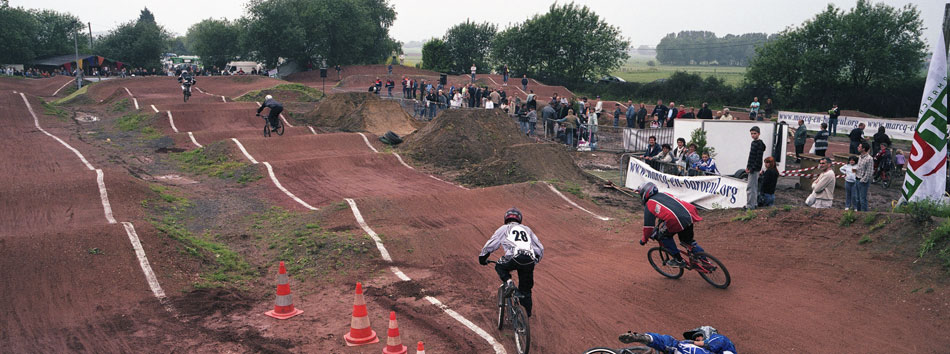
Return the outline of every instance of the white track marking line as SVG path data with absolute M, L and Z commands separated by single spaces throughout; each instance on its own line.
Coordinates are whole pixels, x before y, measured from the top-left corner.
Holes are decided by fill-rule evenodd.
M 150 288 L 156 298 L 160 300 L 164 300 L 166 296 L 155 274 L 150 265 L 140 241 L 132 223 L 128 222 L 122 222 L 137 257 L 140 265 Z M 167 309 L 172 313 L 170 306 L 165 305 Z
M 235 138 L 231 138 L 232 141 L 236 143 L 236 144 L 245 156 L 254 164 L 258 164 L 259 162 L 252 157 L 247 151 L 243 145 Z
M 496 341 L 492 336 L 472 322 L 457 312 L 442 303 L 437 299 L 431 296 L 424 297 L 427 301 L 440 308 L 447 314 L 474 332 L 489 343 L 497 354 L 507 354 L 507 353 L 503 345 Z
M 425 299 L 432 304 L 438 307 L 451 317 L 459 322 L 474 332 L 489 343 L 492 346 L 496 353 L 507 354 L 503 346 L 485 331 L 463 316 L 450 308 L 434 297 L 426 296 Z M 344 198 L 350 206 L 354 216 L 357 222 L 364 231 L 371 236 L 380 252 L 382 258 L 388 262 L 393 262 L 389 253 L 376 233 L 369 227 L 358 208 L 354 200 L 350 198 Z M 398 278 L 404 281 L 411 281 L 411 279 L 397 267 L 391 265 L 390 269 Z
M 350 198 L 344 198 L 350 206 L 355 218 L 357 222 L 364 231 L 371 236 L 375 243 L 380 253 L 382 258 L 388 262 L 392 262 L 392 259 L 388 251 L 383 244 L 381 239 L 378 236 L 368 225 L 365 221 L 360 212 L 354 200 Z
M 313 134 L 315 135 L 317 134 L 312 126 L 308 126 L 308 127 Z
M 35 125 L 37 129 L 38 129 L 46 135 L 56 140 L 77 155 L 89 170 L 95 170 L 95 169 L 78 150 L 77 150 L 58 137 L 48 132 L 40 127 L 38 119 L 32 107 L 23 93 L 20 93 L 20 95 L 27 107 L 34 120 Z
M 405 162 L 404 161 L 399 154 L 394 152 L 395 153 L 393 153 L 400 163 L 406 167 L 410 169 L 414 169 L 413 167 L 409 165 Z
M 96 169 L 97 178 L 97 182 L 99 189 L 101 202 L 104 210 L 105 216 L 109 224 L 114 224 L 117 222 L 113 216 L 111 205 L 108 199 L 108 195 L 107 190 L 104 183 L 104 172 L 100 169 Z
M 458 187 L 465 190 L 469 190 L 469 188 L 446 181 L 437 177 L 433 175 L 428 175 L 429 177 L 442 182 Z
M 363 139 L 366 144 L 373 152 L 378 153 L 378 150 L 373 147 L 370 143 L 367 137 L 362 133 L 358 133 Z
M 60 90 L 61 90 L 71 83 L 72 83 L 72 80 L 69 80 L 52 94 L 52 96 L 56 96 Z
M 177 314 L 168 302 L 165 301 L 166 296 L 155 274 L 149 264 L 147 257 L 132 223 L 128 222 L 121 222 L 126 231 L 150 288 L 154 295 L 164 306 L 167 311 L 177 316 Z M 37 117 L 31 106 L 25 96 L 21 92 L 22 97 L 34 119 L 36 127 L 45 134 L 53 138 L 74 152 L 90 170 L 95 170 L 97 174 L 97 183 L 100 190 L 100 195 L 107 220 L 110 224 L 117 223 L 112 214 L 111 205 L 108 200 L 107 191 L 104 182 L 104 172 L 100 169 L 96 169 L 75 149 L 57 137 L 49 133 L 40 127 Z
M 282 112 L 279 116 L 284 122 L 288 127 L 295 127 L 291 124 L 290 124 L 282 114 Z
M 226 98 L 224 96 L 220 96 L 222 100 L 222 102 L 223 102 L 227 103 Z
M 586 212 L 599 219 L 603 221 L 611 220 L 610 218 L 601 216 L 586 209 L 580 206 L 576 203 L 568 198 L 554 187 L 546 182 L 544 182 L 549 188 L 549 189 L 555 193 L 563 199 L 575 207 Z
M 303 206 L 310 210 L 320 210 L 312 206 L 296 196 L 284 187 L 283 187 L 274 174 L 272 166 L 266 161 L 262 163 L 266 166 L 269 175 L 275 185 L 283 192 L 297 202 Z
M 170 111 L 167 111 L 167 114 L 169 119 L 170 125 L 175 133 L 178 133 L 179 131 L 175 125 L 174 122 L 172 114 Z
M 193 144 L 200 148 L 204 147 L 203 146 L 197 142 L 192 132 L 190 131 L 189 130 L 188 135 Z
M 127 87 L 123 87 L 129 95 L 133 100 L 136 111 L 137 110 L 141 109 L 138 103 L 137 100 Z
M 154 112 L 158 113 L 160 111 L 154 106 L 156 105 L 151 105 L 151 107 L 154 111 Z

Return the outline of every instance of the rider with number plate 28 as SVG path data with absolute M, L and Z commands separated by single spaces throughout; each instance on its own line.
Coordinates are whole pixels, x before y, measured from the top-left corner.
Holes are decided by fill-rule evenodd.
M 518 271 L 519 282 L 518 289 L 524 296 L 520 302 L 529 318 L 532 314 L 532 303 L 531 292 L 533 285 L 533 273 L 535 264 L 539 263 L 543 255 L 543 246 L 532 230 L 527 226 L 522 224 L 522 213 L 514 207 L 506 211 L 504 219 L 505 224 L 498 228 L 484 246 L 478 258 L 480 265 L 487 265 L 488 256 L 500 247 L 504 247 L 505 253 L 495 265 L 495 269 L 502 281 L 511 285 L 512 282 L 510 272 L 514 270 Z
M 273 130 L 277 130 L 279 126 L 278 118 L 284 107 L 270 95 L 266 95 L 264 103 L 258 108 L 257 112 L 257 116 L 260 116 L 261 111 L 265 108 L 270 108 L 268 118 L 268 122 L 270 123 Z
M 708 326 L 703 326 L 684 332 L 685 341 L 678 340 L 672 336 L 655 333 L 642 333 L 630 332 L 620 335 L 619 340 L 625 343 L 641 342 L 658 351 L 665 353 L 698 354 L 733 354 L 737 353 L 735 346 L 731 340 L 727 337 L 718 333 L 714 327 Z
M 697 214 L 696 208 L 692 204 L 678 199 L 666 193 L 659 192 L 657 187 L 652 182 L 646 182 L 639 187 L 639 191 L 644 207 L 644 218 L 643 235 L 639 245 L 645 245 L 653 233 L 658 218 L 664 222 L 665 229 L 657 230 L 660 243 L 674 256 L 669 265 L 683 267 L 685 264 L 672 237 L 676 233 L 681 243 L 691 245 L 696 253 L 704 251 L 694 240 L 693 223 L 703 219 Z

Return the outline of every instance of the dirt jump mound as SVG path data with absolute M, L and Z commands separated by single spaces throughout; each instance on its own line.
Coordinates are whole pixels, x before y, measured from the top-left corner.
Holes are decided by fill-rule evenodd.
M 459 176 L 459 181 L 468 184 L 478 186 L 491 186 L 541 180 L 553 180 L 578 183 L 584 182 L 586 178 L 563 145 L 548 143 L 530 143 L 509 146 L 502 148 L 496 155 L 480 164 L 474 165 L 465 173 Z
M 366 131 L 380 136 L 391 130 L 399 135 L 407 135 L 413 132 L 422 124 L 416 121 L 405 112 L 397 102 L 389 100 L 383 100 L 370 93 L 341 93 L 328 96 L 311 112 L 306 115 L 303 119 L 317 126 L 334 128 L 343 131 Z
M 530 139 L 521 134 L 518 126 L 512 119 L 500 110 L 469 110 L 453 109 L 443 111 L 431 122 L 406 140 L 406 148 L 414 159 L 442 167 L 465 169 L 493 157 L 502 148 L 514 145 L 530 143 Z

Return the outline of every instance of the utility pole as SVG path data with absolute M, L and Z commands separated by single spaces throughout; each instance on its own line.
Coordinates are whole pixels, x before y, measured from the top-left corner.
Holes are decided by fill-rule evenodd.
M 91 28 L 91 22 L 87 22 L 88 26 L 89 35 L 89 39 L 90 53 L 94 54 L 95 53 L 93 50 L 93 38 Z
M 79 29 L 75 27 L 74 32 L 74 40 L 75 54 L 76 68 L 75 66 L 76 74 L 77 90 L 82 88 L 82 79 L 81 77 L 82 73 L 80 69 L 80 63 L 78 53 L 78 37 Z M 76 24 L 82 26 L 78 22 Z

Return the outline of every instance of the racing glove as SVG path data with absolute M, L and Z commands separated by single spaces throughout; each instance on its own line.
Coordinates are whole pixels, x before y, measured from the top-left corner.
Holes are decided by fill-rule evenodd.
M 488 255 L 486 254 L 487 255 L 482 255 L 478 257 L 478 260 L 479 264 L 483 265 L 487 265 L 488 264 L 487 259 L 488 261 Z

